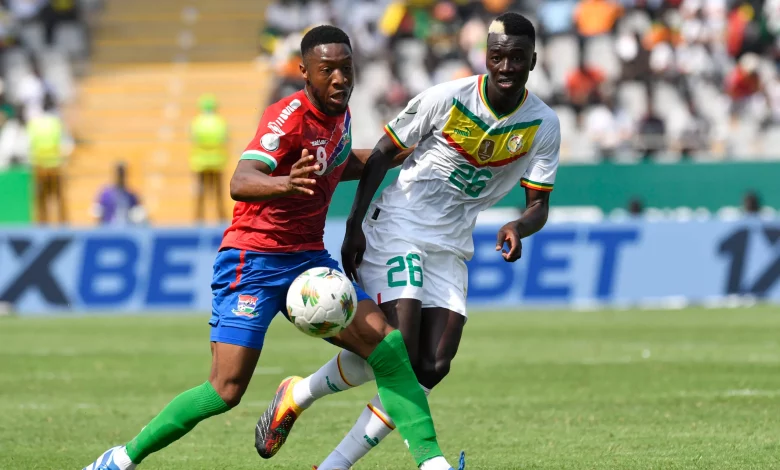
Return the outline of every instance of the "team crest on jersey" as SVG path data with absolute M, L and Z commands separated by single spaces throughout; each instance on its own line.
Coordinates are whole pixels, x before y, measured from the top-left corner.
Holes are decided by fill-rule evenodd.
M 238 302 L 236 308 L 232 310 L 235 315 L 250 318 L 255 318 L 258 314 L 255 310 L 258 301 L 257 297 L 249 295 L 238 295 Z
M 515 134 L 508 140 L 507 145 L 507 150 L 512 154 L 516 153 L 523 148 L 523 140 L 521 135 Z
M 477 155 L 480 160 L 484 162 L 490 160 L 493 156 L 495 148 L 495 141 L 488 139 L 483 139 L 478 149 Z

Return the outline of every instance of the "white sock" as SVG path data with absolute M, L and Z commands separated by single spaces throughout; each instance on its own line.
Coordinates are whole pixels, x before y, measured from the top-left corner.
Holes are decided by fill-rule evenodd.
M 427 460 L 420 465 L 420 470 L 449 470 L 454 467 L 452 467 L 443 456 L 440 456 Z
M 369 403 L 345 438 L 341 441 L 337 447 L 323 462 L 319 467 L 320 470 L 333 470 L 351 467 L 377 445 L 395 429 L 395 425 L 381 404 L 380 398 L 377 394 Z M 421 385 L 426 395 L 429 396 L 430 390 Z
M 137 467 L 131 460 L 127 454 L 125 446 L 115 451 L 113 455 L 114 463 L 118 465 L 121 469 L 126 470 L 133 470 Z
M 359 356 L 348 351 L 343 350 L 313 374 L 298 382 L 293 389 L 293 398 L 296 404 L 302 408 L 308 408 L 314 401 L 325 396 L 352 388 L 374 379 L 373 371 L 366 361 Z

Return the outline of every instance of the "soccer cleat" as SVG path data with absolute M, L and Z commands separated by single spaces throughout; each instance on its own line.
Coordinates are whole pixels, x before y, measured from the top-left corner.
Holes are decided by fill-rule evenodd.
M 458 470 L 465 470 L 466 466 L 465 459 L 465 451 L 461 451 L 459 458 L 459 463 Z
M 271 404 L 258 421 L 255 432 L 255 446 L 259 455 L 266 460 L 273 457 L 284 444 L 296 420 L 304 410 L 294 403 L 292 392 L 293 386 L 303 378 L 294 376 L 284 379 L 281 383 Z
M 115 454 L 123 450 L 125 446 L 116 446 L 103 453 L 96 461 L 83 469 L 84 470 L 134 470 L 137 466 L 131 463 L 128 465 L 121 465 L 115 461 Z

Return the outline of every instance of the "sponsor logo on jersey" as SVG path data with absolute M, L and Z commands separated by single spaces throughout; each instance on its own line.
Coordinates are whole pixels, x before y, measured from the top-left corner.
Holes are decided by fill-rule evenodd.
M 455 128 L 453 131 L 454 133 L 464 137 L 470 137 L 471 135 L 470 129 L 466 128 Z
M 523 148 L 523 140 L 521 135 L 515 134 L 508 140 L 507 145 L 507 149 L 510 153 L 514 154 Z
M 483 139 L 479 146 L 477 154 L 478 157 L 482 162 L 490 160 L 493 156 L 495 148 L 495 141 L 488 139 Z
M 410 103 L 408 107 L 404 110 L 404 113 L 407 114 L 412 115 L 417 114 L 419 108 L 420 102 L 420 100 L 417 100 L 411 103 Z
M 280 136 L 275 133 L 267 133 L 261 137 L 260 142 L 261 146 L 266 150 L 270 152 L 273 152 L 279 149 L 280 145 Z
M 294 112 L 302 105 L 301 101 L 297 99 L 294 99 L 281 111 L 279 116 L 275 120 L 268 122 L 268 128 L 278 136 L 282 136 L 286 134 L 282 129 L 283 124 L 287 121 L 292 114 Z
M 238 302 L 236 308 L 231 311 L 236 315 L 249 318 L 253 318 L 259 315 L 255 310 L 258 301 L 257 297 L 249 295 L 238 295 Z
M 314 146 L 321 146 L 326 145 L 329 141 L 326 139 L 319 139 L 311 142 L 311 145 Z

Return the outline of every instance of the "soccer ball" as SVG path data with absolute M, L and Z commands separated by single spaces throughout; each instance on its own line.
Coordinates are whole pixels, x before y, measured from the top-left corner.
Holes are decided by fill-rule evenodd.
M 289 319 L 299 330 L 308 335 L 319 338 L 326 338 L 334 336 L 347 327 L 353 319 L 356 307 L 356 292 L 352 282 L 341 272 L 332 268 L 319 267 L 307 270 L 295 279 L 288 290 L 286 302 Z

